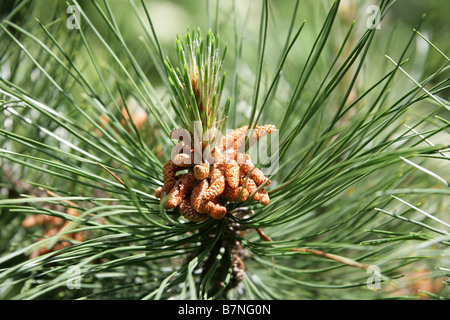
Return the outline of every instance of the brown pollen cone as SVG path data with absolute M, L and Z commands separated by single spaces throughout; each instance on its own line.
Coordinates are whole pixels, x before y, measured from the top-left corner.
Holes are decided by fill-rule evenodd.
M 268 205 L 270 201 L 269 195 L 262 185 L 266 186 L 270 184 L 270 180 L 264 175 L 262 171 L 254 166 L 248 154 L 239 152 L 237 147 L 241 146 L 249 128 L 245 126 L 235 130 L 224 137 L 219 141 L 221 150 L 214 150 L 212 157 L 214 163 L 209 162 L 204 159 L 202 163 L 194 163 L 193 149 L 190 150 L 189 154 L 181 153 L 173 155 L 173 159 L 168 160 L 163 167 L 163 186 L 155 190 L 155 196 L 165 202 L 164 208 L 168 210 L 175 209 L 187 220 L 195 222 L 202 222 L 209 218 L 218 219 L 223 219 L 227 213 L 226 202 L 240 202 L 247 201 L 250 195 L 255 192 L 252 198 L 264 205 Z M 276 127 L 272 125 L 255 126 L 250 137 L 250 144 L 254 144 L 261 136 L 271 133 Z M 184 171 L 181 175 L 179 171 Z

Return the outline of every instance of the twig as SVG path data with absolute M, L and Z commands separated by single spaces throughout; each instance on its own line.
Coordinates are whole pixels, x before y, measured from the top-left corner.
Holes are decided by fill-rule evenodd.
M 273 241 L 270 237 L 265 234 L 261 228 L 256 228 L 256 230 L 258 233 L 258 234 L 261 239 L 261 240 L 269 242 L 273 242 Z
M 123 181 L 115 174 L 103 165 L 101 163 L 97 162 L 98 166 L 99 165 L 109 173 L 120 183 L 125 187 L 127 188 L 127 187 Z
M 332 254 L 317 250 L 305 248 L 291 248 L 291 251 L 300 252 L 304 252 L 313 254 L 324 257 L 325 258 L 337 261 L 345 264 L 349 266 L 356 267 L 362 269 L 366 269 L 370 266 L 369 265 L 363 264 L 347 258 L 340 256 Z M 257 231 L 260 238 L 265 241 L 272 242 L 274 241 L 271 238 L 265 234 L 261 228 L 256 228 L 256 232 Z
M 49 190 L 42 187 L 39 187 L 38 189 L 45 192 L 49 195 L 55 197 L 60 197 L 59 195 Z M 69 200 L 64 200 L 62 201 L 73 207 L 77 208 L 81 207 L 79 205 Z
M 343 263 L 349 266 L 356 267 L 362 269 L 366 269 L 370 266 L 369 265 L 363 264 L 347 258 L 317 250 L 305 248 L 291 248 L 291 251 L 300 252 L 305 252 L 313 254 L 320 256 Z

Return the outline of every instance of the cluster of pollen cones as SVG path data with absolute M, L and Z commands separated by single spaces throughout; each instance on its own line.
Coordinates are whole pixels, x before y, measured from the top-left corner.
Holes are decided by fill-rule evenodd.
M 266 177 L 260 169 L 256 168 L 248 154 L 239 152 L 247 137 L 248 126 L 244 126 L 233 131 L 222 138 L 220 144 L 220 150 L 214 148 L 213 161 L 194 164 L 193 149 L 190 154 L 179 153 L 165 163 L 163 170 L 164 186 L 157 188 L 154 195 L 162 200 L 165 209 L 173 209 L 178 208 L 179 213 L 188 220 L 196 222 L 202 222 L 210 218 L 223 219 L 227 212 L 225 205 L 228 202 L 238 202 L 245 201 L 250 197 L 264 205 L 268 205 L 270 201 L 269 196 L 264 187 L 270 184 L 270 180 Z M 250 130 L 252 134 L 248 136 L 249 146 L 255 143 L 261 136 L 269 134 L 277 129 L 273 125 L 255 126 Z M 180 171 L 187 171 L 186 173 L 176 174 Z
M 64 220 L 63 218 L 41 214 L 29 216 L 22 221 L 22 226 L 26 228 L 30 228 L 38 225 L 43 226 L 45 230 L 43 236 L 40 241 L 55 235 L 68 225 L 69 221 Z M 73 232 L 65 235 L 61 240 L 57 242 L 53 248 L 42 247 L 33 251 L 30 256 L 30 258 L 34 258 L 45 254 L 54 251 L 58 250 L 71 245 L 71 240 L 74 240 L 78 242 L 81 242 L 85 240 L 85 236 L 80 232 Z M 68 208 L 66 213 L 73 216 L 78 216 L 79 214 L 76 209 Z

